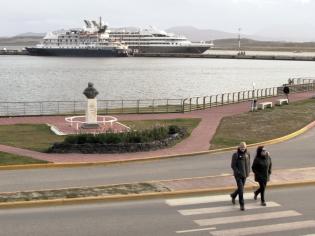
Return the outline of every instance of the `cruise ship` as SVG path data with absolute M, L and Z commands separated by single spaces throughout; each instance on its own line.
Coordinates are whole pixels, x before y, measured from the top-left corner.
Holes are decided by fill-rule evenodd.
M 213 46 L 213 43 L 204 43 L 206 42 L 194 43 L 190 42 L 185 36 L 178 36 L 173 33 L 168 33 L 162 30 L 159 30 L 154 27 L 150 25 L 149 29 L 140 30 L 133 32 L 127 31 L 124 29 L 111 29 L 109 32 L 109 38 L 115 41 L 120 41 L 125 44 L 129 46 L 132 51 L 132 53 L 136 52 L 145 53 L 181 53 L 190 54 L 192 53 L 197 54 L 201 54 Z
M 123 43 L 119 40 L 111 40 L 109 36 L 108 24 L 104 24 L 100 17 L 100 22 L 92 21 L 92 23 L 86 20 L 84 20 L 86 26 L 82 28 L 78 29 L 71 29 L 68 31 L 63 30 L 58 34 L 48 32 L 41 43 L 36 45 L 36 47 L 27 47 L 26 49 L 30 55 L 37 56 L 44 56 L 87 57 L 124 57 L 129 55 L 131 50 Z

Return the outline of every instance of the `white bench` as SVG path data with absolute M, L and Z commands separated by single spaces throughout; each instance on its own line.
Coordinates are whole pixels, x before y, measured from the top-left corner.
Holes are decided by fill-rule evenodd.
M 279 99 L 277 100 L 276 101 L 276 105 L 279 106 L 283 104 L 288 104 L 288 99 Z
M 313 97 L 311 98 L 315 98 L 315 94 L 311 96 Z
M 258 109 L 262 109 L 261 110 L 265 108 L 271 108 L 272 106 L 272 102 L 266 102 L 262 103 L 259 103 L 258 105 Z

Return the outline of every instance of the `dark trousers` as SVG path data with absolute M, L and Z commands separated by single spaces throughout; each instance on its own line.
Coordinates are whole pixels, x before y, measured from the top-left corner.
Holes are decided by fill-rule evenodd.
M 261 201 L 264 202 L 265 202 L 265 198 L 264 198 L 266 186 L 267 186 L 267 182 L 259 182 L 260 188 L 257 190 L 255 192 L 256 195 L 261 194 Z
M 246 182 L 246 178 L 240 178 L 235 176 L 235 178 L 237 185 L 238 189 L 233 193 L 232 192 L 232 197 L 235 198 L 236 198 L 238 194 L 239 196 L 239 204 L 242 206 L 244 206 L 244 200 L 243 196 L 245 183 Z

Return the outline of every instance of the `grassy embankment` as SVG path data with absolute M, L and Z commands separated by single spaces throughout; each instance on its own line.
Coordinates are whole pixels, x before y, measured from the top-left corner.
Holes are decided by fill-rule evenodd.
M 301 101 L 295 102 L 288 105 L 276 106 L 262 110 L 258 110 L 237 115 L 226 117 L 222 119 L 211 142 L 211 149 L 217 149 L 236 146 L 242 141 L 244 141 L 248 144 L 256 143 L 270 140 L 285 136 L 301 129 L 315 120 L 315 99 L 309 99 Z

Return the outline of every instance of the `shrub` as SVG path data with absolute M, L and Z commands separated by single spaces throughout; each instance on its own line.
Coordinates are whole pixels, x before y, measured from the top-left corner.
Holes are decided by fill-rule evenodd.
M 70 135 L 66 137 L 64 141 L 65 143 L 76 144 L 77 144 L 77 141 L 78 135 Z
M 180 129 L 177 125 L 173 125 L 169 126 L 169 132 L 170 134 L 174 134 L 178 132 Z
M 64 141 L 66 143 L 75 144 L 94 143 L 107 144 L 130 143 L 141 143 L 164 139 L 170 134 L 175 134 L 181 129 L 176 125 L 172 125 L 167 128 L 157 123 L 153 125 L 152 129 L 134 130 L 136 129 L 132 128 L 128 131 L 126 130 L 120 133 L 116 133 L 112 130 L 105 131 L 107 133 L 92 134 L 86 133 L 74 135 L 67 136 Z

